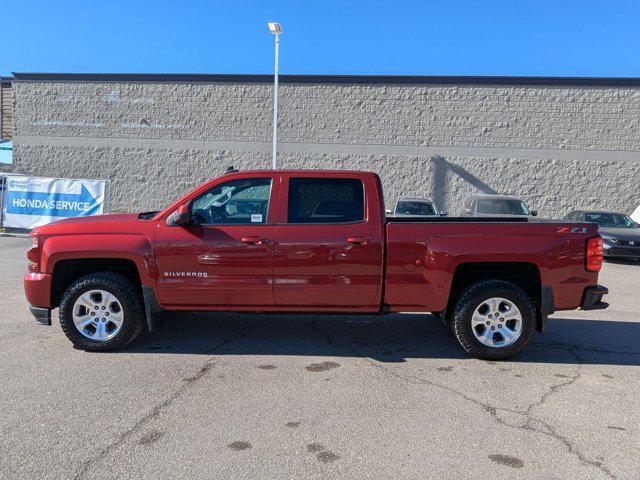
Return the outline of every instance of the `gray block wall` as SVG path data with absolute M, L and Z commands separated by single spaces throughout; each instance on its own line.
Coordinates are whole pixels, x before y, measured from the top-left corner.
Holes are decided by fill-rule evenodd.
M 459 214 L 466 196 L 477 193 L 506 193 L 519 196 L 545 217 L 558 217 L 573 208 L 604 208 L 630 212 L 640 204 L 640 88 L 631 86 L 465 85 L 345 82 L 287 83 L 286 77 L 281 87 L 279 140 L 281 168 L 324 168 L 373 170 L 382 176 L 388 206 L 400 195 L 433 197 L 444 210 Z M 14 84 L 14 170 L 30 175 L 111 179 L 111 211 L 136 211 L 160 208 L 231 165 L 244 169 L 271 167 L 272 85 L 264 82 L 240 82 L 38 81 L 17 79 Z

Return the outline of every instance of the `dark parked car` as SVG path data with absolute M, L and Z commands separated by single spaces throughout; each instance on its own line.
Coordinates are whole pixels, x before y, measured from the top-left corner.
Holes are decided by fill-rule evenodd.
M 537 215 L 537 211 L 530 211 L 525 203 L 520 199 L 513 197 L 501 195 L 480 195 L 470 197 L 465 204 L 465 207 L 462 216 L 473 217 L 524 217 L 522 218 L 532 217 Z
M 395 216 L 399 217 L 408 216 L 444 216 L 448 214 L 443 211 L 439 211 L 434 201 L 429 198 L 399 198 L 396 203 L 393 212 L 387 210 L 387 213 L 391 213 Z
M 568 220 L 592 222 L 599 224 L 599 233 L 604 238 L 603 253 L 605 257 L 629 258 L 640 260 L 640 228 L 628 215 L 618 212 L 602 211 L 574 210 L 565 217 Z

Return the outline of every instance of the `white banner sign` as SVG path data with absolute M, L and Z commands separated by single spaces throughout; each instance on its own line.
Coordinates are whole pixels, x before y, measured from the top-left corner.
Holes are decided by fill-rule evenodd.
M 20 176 L 8 176 L 5 180 L 3 207 L 3 226 L 18 228 L 34 228 L 60 219 L 82 216 L 96 215 L 104 213 L 105 195 L 105 181 L 49 178 L 39 178 Z

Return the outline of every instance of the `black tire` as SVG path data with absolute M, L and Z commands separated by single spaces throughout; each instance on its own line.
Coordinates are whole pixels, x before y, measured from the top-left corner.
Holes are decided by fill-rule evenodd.
M 531 341 L 536 323 L 536 308 L 528 295 L 519 287 L 511 283 L 500 280 L 487 280 L 475 284 L 466 289 L 459 298 L 455 306 L 452 318 L 452 329 L 457 339 L 464 350 L 472 356 L 479 359 L 496 360 L 505 359 L 516 355 Z M 493 297 L 501 297 L 514 303 L 520 311 L 522 318 L 522 324 L 520 336 L 511 344 L 501 347 L 493 347 L 487 346 L 480 342 L 474 334 L 471 321 L 474 311 L 483 301 Z
M 76 348 L 88 351 L 111 351 L 123 348 L 135 339 L 143 330 L 145 323 L 144 305 L 139 291 L 132 282 L 120 274 L 109 272 L 98 272 L 82 277 L 71 284 L 64 293 L 61 300 L 59 314 L 62 330 Z M 122 325 L 116 335 L 105 341 L 93 340 L 84 336 L 76 327 L 73 320 L 73 307 L 77 299 L 84 293 L 94 289 L 103 290 L 115 296 L 122 306 L 123 314 Z

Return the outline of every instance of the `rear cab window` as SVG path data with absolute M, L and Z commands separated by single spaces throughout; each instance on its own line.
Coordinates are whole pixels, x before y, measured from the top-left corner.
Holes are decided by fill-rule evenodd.
M 288 203 L 287 208 L 287 224 L 340 224 L 361 222 L 365 220 L 365 210 L 364 187 L 363 183 L 360 179 L 352 178 L 330 178 L 294 177 L 289 179 Z

